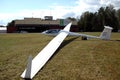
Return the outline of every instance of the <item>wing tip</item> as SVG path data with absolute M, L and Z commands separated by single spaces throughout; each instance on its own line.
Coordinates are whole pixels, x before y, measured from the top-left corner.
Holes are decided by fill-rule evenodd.
M 31 78 L 31 74 L 32 62 L 32 56 L 30 55 L 28 59 L 27 67 L 26 68 L 24 72 L 22 73 L 21 78 L 24 78 L 26 80 L 30 80 Z

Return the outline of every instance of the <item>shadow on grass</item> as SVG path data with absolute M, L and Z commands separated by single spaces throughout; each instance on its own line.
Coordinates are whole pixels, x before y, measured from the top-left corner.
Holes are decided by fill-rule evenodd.
M 78 38 L 79 37 L 75 37 L 73 38 L 72 38 L 68 40 L 63 41 L 63 42 L 60 46 L 56 51 L 55 53 L 59 52 L 59 50 L 60 50 L 66 46 L 68 44 Z
M 68 40 L 63 41 L 63 42 L 60 46 L 56 51 L 55 54 L 54 53 L 52 57 L 58 53 L 61 49 L 65 47 L 65 46 L 73 41 L 79 37 L 75 37 L 73 38 L 72 38 Z
M 120 42 L 120 40 L 109 40 L 111 41 L 115 41 Z
M 58 52 L 68 44 L 78 38 L 79 37 L 75 37 L 73 38 L 72 38 L 68 40 L 63 41 L 63 42 L 60 46 L 51 57 L 47 63 L 55 56 Z
M 57 53 L 68 44 L 74 40 L 78 38 L 79 37 L 76 37 L 72 38 L 68 40 L 63 41 L 63 42 L 60 46 L 50 58 L 48 61 L 41 69 L 42 70 L 45 65 L 46 67 L 46 65 Z
M 31 80 L 33 79 L 26 78 L 24 79 L 22 80 Z
M 41 69 L 36 75 L 44 68 L 45 65 L 46 67 L 46 65 L 58 52 L 68 44 L 74 40 L 78 38 L 79 37 L 75 37 L 73 38 L 72 38 L 68 40 L 63 41 L 63 42 L 60 46 L 56 51 L 47 62 Z M 27 78 L 25 79 L 23 80 L 32 80 Z

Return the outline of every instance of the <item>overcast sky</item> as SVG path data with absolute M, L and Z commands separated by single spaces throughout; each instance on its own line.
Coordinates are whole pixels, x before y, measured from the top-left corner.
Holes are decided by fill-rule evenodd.
M 53 16 L 55 20 L 56 19 L 58 18 L 75 17 L 80 16 L 83 12 L 88 11 L 93 12 L 97 11 L 102 5 L 104 7 L 110 4 L 114 5 L 115 9 L 119 9 L 120 7 L 120 0 L 0 0 L 0 25 L 7 25 L 8 22 L 10 22 L 15 19 L 23 19 L 25 17 L 31 17 L 40 18 L 44 18 L 44 16 Z

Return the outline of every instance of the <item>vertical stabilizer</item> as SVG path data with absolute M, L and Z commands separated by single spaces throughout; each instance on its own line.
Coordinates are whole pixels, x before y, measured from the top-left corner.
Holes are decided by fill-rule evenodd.
M 103 31 L 100 36 L 101 39 L 106 40 L 110 40 L 111 33 L 113 28 L 108 26 L 103 26 L 105 27 Z
M 32 56 L 30 55 L 28 59 L 28 63 L 25 71 L 25 74 L 22 74 L 21 77 L 27 79 L 31 79 L 31 72 L 32 68 L 31 70 L 32 66 Z M 23 76 L 24 75 L 26 76 Z

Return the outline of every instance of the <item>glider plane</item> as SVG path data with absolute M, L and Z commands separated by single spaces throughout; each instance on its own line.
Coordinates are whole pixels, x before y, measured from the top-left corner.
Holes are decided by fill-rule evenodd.
M 96 38 L 105 40 L 109 40 L 110 38 L 111 33 L 112 29 L 112 28 L 108 26 L 104 26 L 104 30 L 103 31 L 99 37 L 95 36 L 89 35 L 78 33 L 67 31 L 65 32 L 68 33 L 69 36 L 77 36 L 77 37 L 81 36 L 82 38 L 82 40 L 86 40 L 90 38 Z M 54 36 L 58 35 L 61 30 L 59 29 L 51 29 L 49 30 L 44 31 L 40 34 L 51 35 L 49 36 Z
M 111 33 L 112 29 L 111 27 L 105 26 L 105 27 L 103 31 L 99 37 L 95 36 L 88 35 L 84 34 L 74 33 L 75 32 L 70 32 L 70 28 L 72 23 L 70 23 L 62 30 L 57 30 L 60 32 L 58 32 L 56 37 L 51 40 L 47 45 L 48 46 L 45 46 L 41 52 L 39 52 L 37 56 L 32 60 L 32 59 L 31 55 L 28 60 L 28 63 L 26 68 L 22 74 L 21 77 L 25 79 L 31 79 L 36 75 L 39 70 L 41 70 L 41 69 L 46 63 L 58 48 L 66 37 L 69 35 L 74 36 L 78 36 L 76 37 L 81 36 L 88 38 L 97 38 L 107 40 L 111 39 L 110 38 Z

